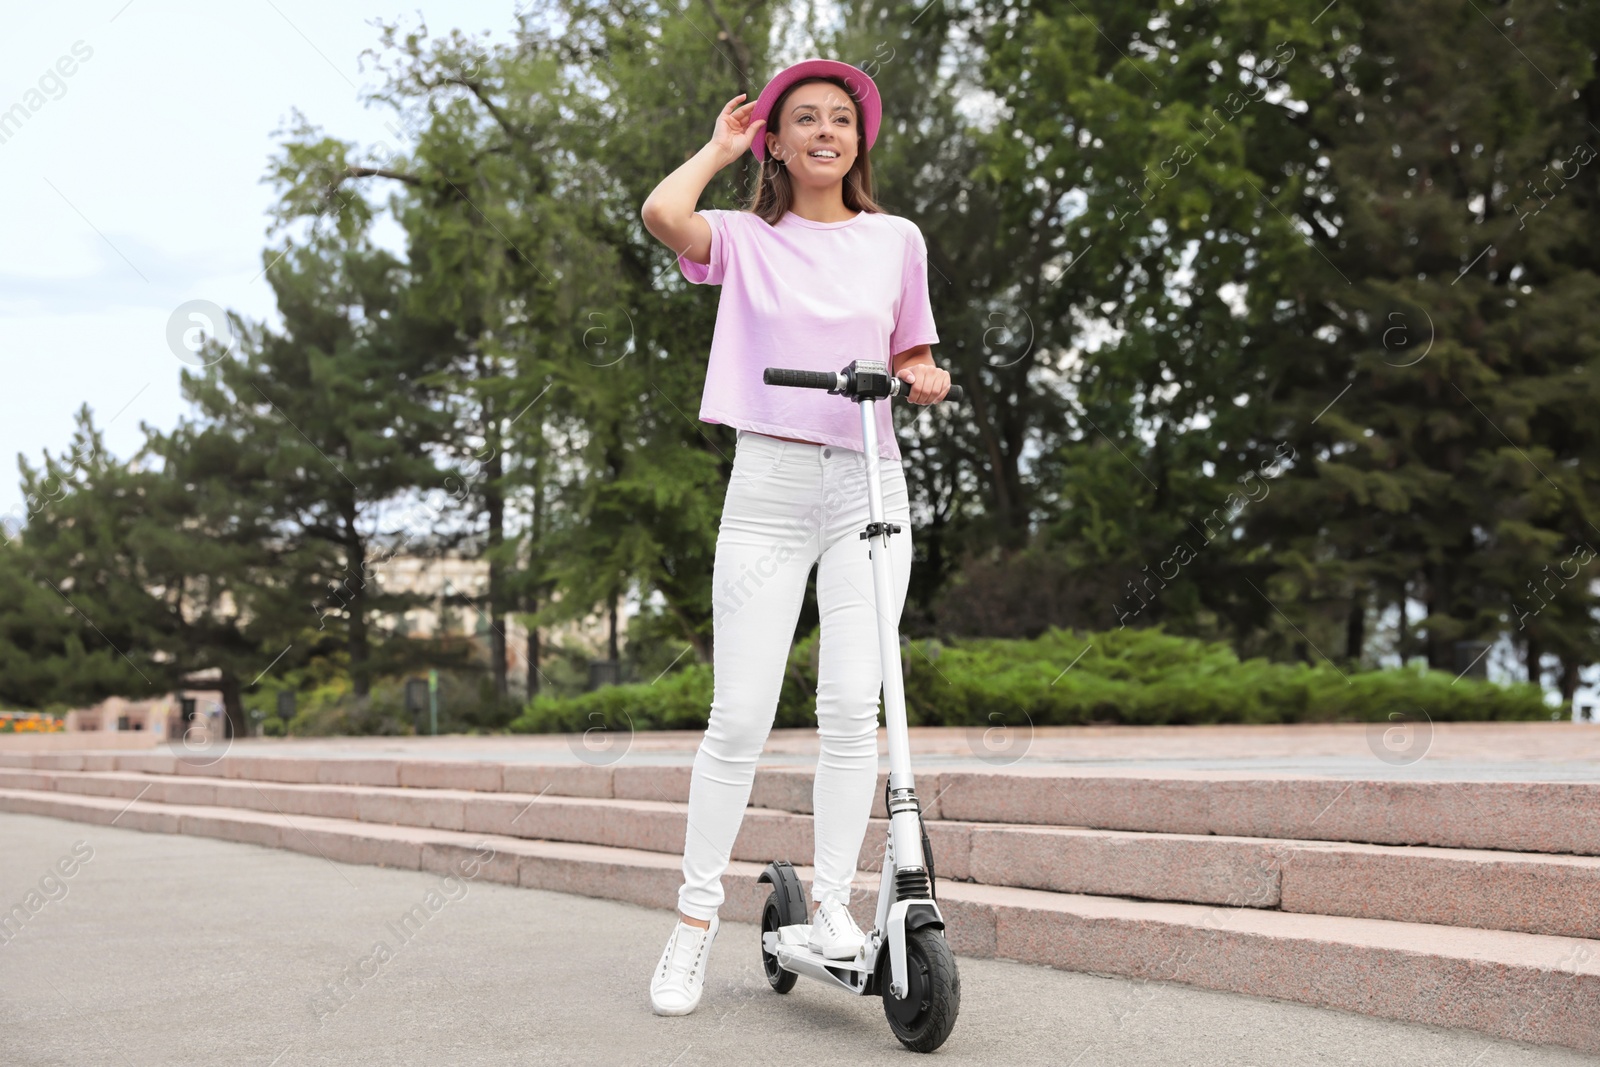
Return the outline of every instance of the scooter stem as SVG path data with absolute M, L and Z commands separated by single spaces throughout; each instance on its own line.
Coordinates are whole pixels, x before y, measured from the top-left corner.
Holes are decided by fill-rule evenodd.
M 889 791 L 892 799 L 897 789 L 913 790 L 914 786 L 909 754 L 909 742 L 898 631 L 891 621 L 894 617 L 890 538 L 882 496 L 875 412 L 876 398 L 867 397 L 859 400 L 867 476 L 871 535 L 868 539 L 872 564 L 875 604 L 878 616 L 878 636 L 883 675 L 883 697 L 889 759 Z M 916 809 L 898 812 L 889 811 L 896 868 L 924 867 L 921 845 L 921 825 Z

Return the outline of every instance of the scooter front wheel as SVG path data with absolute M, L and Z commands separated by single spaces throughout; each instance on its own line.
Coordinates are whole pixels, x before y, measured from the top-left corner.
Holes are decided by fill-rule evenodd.
M 887 948 L 882 952 L 879 979 L 886 1017 L 895 1035 L 910 1051 L 928 1053 L 940 1047 L 953 1029 L 959 1011 L 960 979 L 955 959 L 941 931 L 930 925 L 906 933 L 907 995 L 904 999 L 896 998 L 890 989 L 890 966 Z

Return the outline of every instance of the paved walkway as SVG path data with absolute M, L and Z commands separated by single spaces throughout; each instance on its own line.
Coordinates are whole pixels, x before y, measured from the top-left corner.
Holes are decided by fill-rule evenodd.
M 1426 723 L 1409 724 L 1230 725 L 1177 727 L 1042 727 L 995 734 L 979 729 L 920 727 L 910 731 L 915 766 L 932 770 L 1001 765 L 1018 771 L 1073 768 L 1139 772 L 1223 771 L 1255 775 L 1319 775 L 1356 778 L 1543 780 L 1600 780 L 1600 725 L 1585 723 Z M 227 749 L 231 754 L 271 756 L 371 756 L 540 762 L 577 762 L 583 755 L 584 735 L 518 735 L 238 739 Z M 615 746 L 587 761 L 685 765 L 692 761 L 702 730 L 596 734 L 590 744 Z M 774 765 L 814 765 L 819 747 L 815 728 L 772 730 L 762 761 Z M 880 728 L 879 749 L 886 768 L 887 738 Z
M 668 911 L 408 871 L 338 864 L 314 856 L 213 840 L 7 814 L 0 816 L 0 905 L 8 909 L 38 890 L 53 896 L 0 946 L 0 1062 L 10 1067 L 92 1064 L 150 1067 L 238 1065 L 594 1064 L 650 1067 L 781 1062 L 858 1067 L 918 1062 L 891 1037 L 878 1000 L 852 999 L 804 980 L 787 996 L 772 994 L 759 970 L 756 927 L 726 923 L 713 950 L 702 1009 L 687 1018 L 658 1018 L 649 1011 L 646 985 L 670 926 Z M 1595 1063 L 1580 1054 L 1244 996 L 1071 973 L 1002 961 L 963 958 L 961 1018 L 936 1063 L 1094 1067 L 1346 1065 L 1397 1067 L 1496 1067 Z M 422 918 L 402 932 L 400 917 L 420 905 Z M 72 860 L 70 877 L 47 880 L 62 859 Z

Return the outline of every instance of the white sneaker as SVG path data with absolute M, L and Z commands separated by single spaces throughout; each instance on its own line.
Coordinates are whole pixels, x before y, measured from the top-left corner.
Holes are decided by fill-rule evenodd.
M 829 959 L 843 960 L 854 958 L 864 947 L 865 937 L 848 910 L 842 903 L 829 899 L 821 905 L 811 927 L 809 947 Z
M 719 919 L 713 916 L 709 929 L 703 929 L 679 919 L 665 947 L 651 984 L 651 1004 L 655 1014 L 672 1016 L 685 1015 L 694 1011 L 700 1001 L 709 951 L 720 925 Z

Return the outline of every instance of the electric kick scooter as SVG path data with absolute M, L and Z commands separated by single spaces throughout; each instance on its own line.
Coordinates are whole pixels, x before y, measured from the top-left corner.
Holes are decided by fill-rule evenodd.
M 762 913 L 762 963 L 774 991 L 787 994 L 802 974 L 860 996 L 881 996 L 891 1030 L 909 1050 L 926 1053 L 939 1048 L 952 1030 L 959 1010 L 960 986 L 956 962 L 944 936 L 944 920 L 936 902 L 932 853 L 913 785 L 898 634 L 887 621 L 892 615 L 892 589 L 888 537 L 902 528 L 885 520 L 874 404 L 909 388 L 881 360 L 856 360 L 837 373 L 766 367 L 762 380 L 768 385 L 823 389 L 859 403 L 865 452 L 870 520 L 860 537 L 870 543 L 890 769 L 885 796 L 890 821 L 874 924 L 855 959 L 830 960 L 809 948 L 810 930 L 802 887 L 790 861 L 774 860 L 757 879 L 773 886 Z M 945 400 L 961 400 L 961 387 L 950 386 Z

